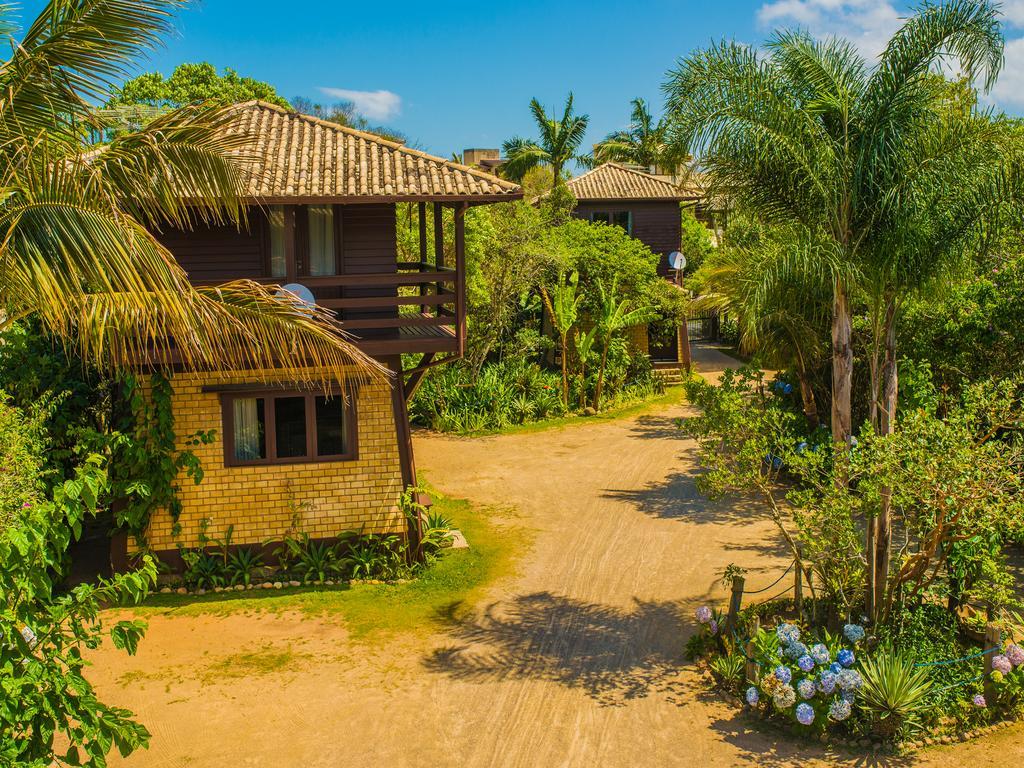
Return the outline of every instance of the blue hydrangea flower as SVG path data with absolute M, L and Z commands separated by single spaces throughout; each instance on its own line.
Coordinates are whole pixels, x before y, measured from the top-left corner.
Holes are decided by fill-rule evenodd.
M 855 662 L 855 656 L 852 650 L 846 649 L 842 649 L 837 654 L 837 660 L 843 667 L 847 668 L 852 667 Z
M 829 718 L 834 721 L 839 722 L 846 720 L 852 714 L 852 707 L 850 702 L 841 698 L 835 700 L 830 707 L 829 712 Z
M 797 445 L 796 450 L 797 454 L 803 454 L 809 447 L 807 441 L 802 441 Z
M 829 671 L 830 671 L 834 674 L 839 674 L 843 670 L 843 666 L 837 661 L 832 663 L 829 667 Z
M 800 703 L 796 709 L 796 720 L 803 725 L 808 726 L 814 721 L 815 715 L 813 707 L 806 703 Z
M 828 648 L 823 644 L 819 643 L 814 645 L 810 648 L 809 654 L 817 665 L 822 666 L 826 666 L 831 662 L 831 657 Z
M 792 674 L 790 669 L 784 665 L 780 665 L 775 669 L 774 674 L 779 681 L 784 684 L 789 684 L 792 679 Z
M 787 623 L 781 623 L 776 629 L 776 633 L 779 640 L 783 646 L 787 646 L 799 641 L 800 637 L 800 629 L 795 625 Z
M 862 686 L 863 681 L 859 673 L 853 670 L 845 670 L 837 676 L 837 684 L 840 689 L 844 691 L 856 691 Z
M 745 697 L 747 702 L 750 706 L 756 706 L 759 701 L 759 691 L 755 686 L 751 686 L 747 689 Z
M 804 643 L 797 641 L 788 645 L 785 650 L 785 655 L 791 659 L 796 660 L 803 656 L 808 655 L 808 648 Z
M 797 662 L 800 669 L 805 672 L 810 672 L 815 668 L 815 662 L 811 656 L 805 654 L 800 657 Z
M 819 689 L 826 695 L 831 695 L 835 690 L 838 678 L 834 672 L 830 671 L 823 671 L 819 677 L 818 684 Z
M 856 697 L 856 692 L 853 690 L 841 690 L 840 693 L 840 699 L 852 705 L 855 701 Z
M 865 631 L 863 627 L 857 624 L 846 624 L 843 629 L 843 635 L 852 643 L 857 643 L 864 639 L 865 635 Z
M 695 614 L 697 621 L 702 624 L 706 624 L 712 620 L 713 616 L 712 609 L 708 606 L 701 606 L 696 609 Z
M 815 696 L 817 689 L 815 681 L 810 678 L 803 678 L 797 683 L 796 690 L 802 699 L 811 699 Z
M 789 685 L 782 685 L 773 695 L 773 701 L 777 708 L 781 710 L 787 709 L 796 703 L 796 691 Z

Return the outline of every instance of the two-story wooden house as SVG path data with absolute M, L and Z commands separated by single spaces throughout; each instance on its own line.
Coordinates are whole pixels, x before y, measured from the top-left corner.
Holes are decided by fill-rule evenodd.
M 172 378 L 175 428 L 180 441 L 199 431 L 215 430 L 214 442 L 195 448 L 205 473 L 201 484 L 180 482 L 181 513 L 176 528 L 168 514 L 154 517 L 145 536 L 148 546 L 173 562 L 178 545 L 197 546 L 201 531 L 219 538 L 233 525 L 232 544 L 260 544 L 302 530 L 317 538 L 331 538 L 346 530 L 404 533 L 407 526 L 398 505 L 401 494 L 416 478 L 405 402 L 428 367 L 462 356 L 466 335 L 464 217 L 468 206 L 520 199 L 522 192 L 515 184 L 372 135 L 258 102 L 239 105 L 231 129 L 252 137 L 256 151 L 247 159 L 250 208 L 247 227 L 213 226 L 184 231 L 165 229 L 156 234 L 197 284 L 210 285 L 245 277 L 265 284 L 303 286 L 321 306 L 333 310 L 358 347 L 391 369 L 391 382 L 362 385 L 349 391 L 300 387 L 293 368 L 265 372 L 233 371 L 214 376 L 181 372 Z M 398 261 L 396 208 L 399 203 L 418 206 L 418 260 Z
M 697 204 L 702 197 L 702 191 L 692 185 L 679 185 L 670 180 L 613 162 L 607 162 L 568 181 L 566 185 L 578 202 L 572 215 L 588 220 L 618 226 L 659 255 L 658 272 L 667 279 L 674 280 L 676 276 L 669 264 L 668 255 L 681 248 L 681 204 Z M 649 355 L 655 364 L 678 364 L 683 354 L 683 332 L 673 321 L 661 320 L 653 322 L 644 328 L 636 328 L 629 336 L 635 346 Z

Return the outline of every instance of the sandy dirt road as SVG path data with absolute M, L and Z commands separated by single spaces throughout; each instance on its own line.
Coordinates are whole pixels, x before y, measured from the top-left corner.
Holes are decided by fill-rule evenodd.
M 707 502 L 696 492 L 692 442 L 681 437 L 673 421 L 687 412 L 681 405 L 631 419 L 581 424 L 555 430 L 473 439 L 421 435 L 415 440 L 418 466 L 441 491 L 482 503 L 515 506 L 518 522 L 534 531 L 532 548 L 522 556 L 516 575 L 496 584 L 465 620 L 427 638 L 395 638 L 375 647 L 350 641 L 341 623 L 269 614 L 154 618 L 137 658 L 101 653 L 94 676 L 108 701 L 134 709 L 154 733 L 151 749 L 124 761 L 131 766 L 459 766 L 465 768 L 603 766 L 869 765 L 876 759 L 823 752 L 755 731 L 755 724 L 707 694 L 682 651 L 696 605 L 726 597 L 715 573 L 729 561 L 748 567 L 751 588 L 772 581 L 788 561 L 771 524 L 743 505 Z M 902 765 L 1020 765 L 1024 757 L 1022 730 L 1010 729 L 977 743 L 889 762 Z M 257 675 L 231 668 L 236 653 L 255 647 L 287 649 L 290 661 L 274 673 Z M 732 361 L 712 349 L 698 349 L 697 365 L 709 377 Z

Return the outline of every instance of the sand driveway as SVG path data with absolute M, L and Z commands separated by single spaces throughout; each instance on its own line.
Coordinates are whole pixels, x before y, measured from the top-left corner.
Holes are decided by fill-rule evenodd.
M 532 547 L 521 556 L 516 574 L 494 584 L 463 621 L 427 637 L 394 637 L 378 645 L 352 642 L 340 622 L 264 613 L 192 617 L 156 616 L 136 658 L 101 653 L 94 675 L 107 701 L 133 709 L 154 733 L 151 749 L 122 762 L 135 766 L 457 766 L 461 768 L 593 766 L 597 767 L 867 764 L 874 761 L 848 754 L 830 755 L 755 732 L 753 723 L 707 694 L 682 654 L 695 606 L 725 597 L 716 572 L 729 561 L 750 567 L 750 585 L 769 581 L 788 562 L 770 525 L 751 508 L 702 500 L 694 485 L 693 444 L 680 436 L 672 421 L 686 412 L 679 404 L 640 417 L 480 439 L 417 437 L 417 466 L 441 491 L 487 504 L 514 505 L 518 522 L 534 531 Z M 1022 730 L 1009 729 L 976 744 L 931 751 L 907 764 L 1019 765 L 1024 758 Z M 229 661 L 254 642 L 288 650 L 294 660 L 267 674 L 238 674 Z M 712 349 L 698 349 L 698 366 L 710 376 L 732 361 Z

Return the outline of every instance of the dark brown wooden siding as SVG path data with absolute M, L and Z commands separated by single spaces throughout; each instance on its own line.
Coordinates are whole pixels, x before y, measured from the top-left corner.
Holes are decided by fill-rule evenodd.
M 225 281 L 244 278 L 257 278 L 265 276 L 264 231 L 265 215 L 261 210 L 255 209 L 250 212 L 248 226 L 222 225 L 207 226 L 200 223 L 194 230 L 184 231 L 166 226 L 157 235 L 158 240 L 172 253 L 193 281 Z
M 392 274 L 397 272 L 396 209 L 394 204 L 342 205 L 342 266 L 344 274 Z M 395 296 L 397 289 L 390 287 L 344 288 L 344 297 L 349 298 Z M 394 308 L 378 310 L 346 310 L 343 315 L 344 319 L 364 319 L 395 316 L 397 312 Z M 364 337 L 395 334 L 395 330 L 382 330 L 376 334 L 369 330 L 358 333 Z
M 680 248 L 681 240 L 681 215 L 679 203 L 674 201 L 634 202 L 616 200 L 604 202 L 589 201 L 579 204 L 574 211 L 574 215 L 580 218 L 589 219 L 594 212 L 607 212 L 628 211 L 632 212 L 633 230 L 632 235 L 662 257 L 658 264 L 659 273 L 666 276 L 671 274 L 667 261 L 668 254 Z

